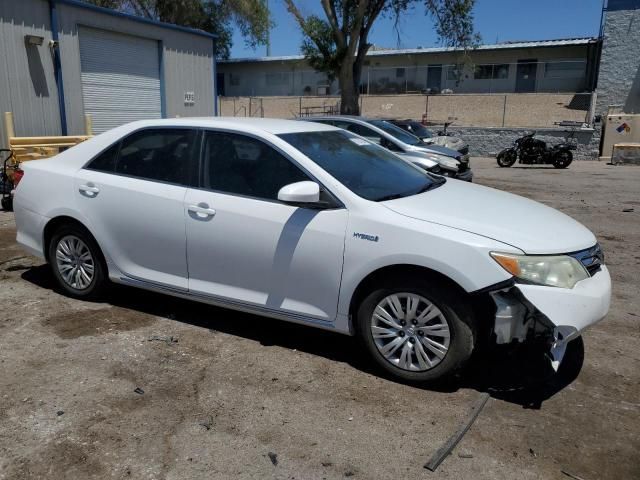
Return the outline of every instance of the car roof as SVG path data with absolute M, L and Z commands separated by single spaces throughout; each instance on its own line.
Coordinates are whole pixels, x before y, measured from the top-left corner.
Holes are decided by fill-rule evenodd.
M 311 122 L 315 120 L 347 120 L 358 121 L 368 123 L 372 121 L 386 120 L 387 119 L 376 118 L 372 118 L 360 116 L 346 115 L 333 115 L 329 116 L 319 116 L 305 117 L 301 119 Z
M 239 117 L 193 117 L 189 118 L 180 118 L 149 120 L 136 121 L 126 125 L 132 129 L 155 127 L 171 127 L 218 128 L 228 128 L 236 130 L 269 133 L 277 135 L 279 134 L 318 131 L 324 131 L 339 130 L 339 128 L 324 124 L 281 119 L 265 118 Z

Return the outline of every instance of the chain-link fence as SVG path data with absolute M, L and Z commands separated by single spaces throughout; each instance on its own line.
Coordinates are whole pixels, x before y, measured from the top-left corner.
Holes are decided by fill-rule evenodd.
M 565 93 L 559 94 L 550 93 L 516 94 L 444 94 L 436 95 L 414 94 L 380 95 L 360 95 L 361 115 L 374 118 L 388 118 L 411 119 L 437 124 L 452 123 L 459 126 L 484 127 L 540 127 L 553 128 L 560 122 L 592 123 L 595 95 L 590 93 L 578 94 Z M 285 97 L 220 97 L 219 113 L 224 116 L 245 116 L 283 118 L 305 117 L 339 113 L 339 96 L 287 96 Z

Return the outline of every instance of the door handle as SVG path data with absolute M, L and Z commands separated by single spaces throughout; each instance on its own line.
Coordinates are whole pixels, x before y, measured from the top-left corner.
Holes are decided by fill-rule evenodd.
M 207 218 L 215 216 L 216 212 L 215 210 L 211 208 L 205 203 L 201 203 L 197 205 L 190 205 L 187 207 L 188 211 L 194 213 L 200 217 L 204 217 Z
M 87 195 L 85 196 L 94 197 L 99 193 L 100 189 L 97 187 L 92 183 L 88 183 L 86 184 L 78 186 L 80 193 Z

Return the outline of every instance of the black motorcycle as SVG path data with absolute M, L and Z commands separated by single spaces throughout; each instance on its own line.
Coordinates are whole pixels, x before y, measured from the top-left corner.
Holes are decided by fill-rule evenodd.
M 497 162 L 500 167 L 511 167 L 519 158 L 519 163 L 524 164 L 551 164 L 556 168 L 565 168 L 569 166 L 573 159 L 572 150 L 576 150 L 576 144 L 568 142 L 573 134 L 562 143 L 548 147 L 544 141 L 534 138 L 536 132 L 533 132 L 515 140 L 514 146 L 503 150 L 497 155 Z

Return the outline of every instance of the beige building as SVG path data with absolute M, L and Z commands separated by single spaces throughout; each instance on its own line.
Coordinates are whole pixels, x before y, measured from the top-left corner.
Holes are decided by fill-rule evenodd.
M 361 92 L 369 94 L 427 93 L 451 92 L 456 93 L 569 92 L 593 92 L 597 70 L 600 42 L 594 38 L 577 38 L 573 39 L 505 43 L 479 46 L 464 59 L 461 51 L 449 48 L 424 48 L 397 50 L 373 50 L 368 53 L 361 79 Z M 301 56 L 240 58 L 218 62 L 217 93 L 222 96 L 280 96 L 327 95 L 339 93 L 337 82 L 328 82 L 326 75 L 314 71 Z

